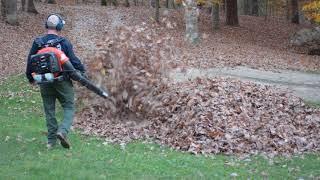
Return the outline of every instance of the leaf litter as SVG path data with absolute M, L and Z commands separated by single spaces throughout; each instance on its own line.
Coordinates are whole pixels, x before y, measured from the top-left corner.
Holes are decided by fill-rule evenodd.
M 89 76 L 102 87 L 109 90 L 114 102 L 106 101 L 87 91 L 80 91 L 79 100 L 85 106 L 77 116 L 75 126 L 83 130 L 83 134 L 92 134 L 102 136 L 121 144 L 138 139 L 150 139 L 178 150 L 186 151 L 196 154 L 200 153 L 205 154 L 216 153 L 233 154 L 253 154 L 264 153 L 270 156 L 298 154 L 304 152 L 318 152 L 320 148 L 320 110 L 306 106 L 300 98 L 271 86 L 261 85 L 228 78 L 198 78 L 192 81 L 176 83 L 169 80 L 167 76 L 167 70 L 172 60 L 176 58 L 177 53 L 173 47 L 173 38 L 164 33 L 167 27 L 156 24 L 145 24 L 139 26 L 118 28 L 114 34 L 106 33 L 103 40 L 98 44 L 99 49 L 94 59 L 88 62 Z

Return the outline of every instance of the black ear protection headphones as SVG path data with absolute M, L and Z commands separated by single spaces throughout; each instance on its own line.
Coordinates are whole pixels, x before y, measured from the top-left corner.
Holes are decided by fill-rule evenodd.
M 50 14 L 47 18 L 46 22 L 45 23 L 45 27 L 48 29 L 49 28 L 48 23 L 48 18 L 53 15 L 57 16 L 59 19 L 59 21 L 55 28 L 57 31 L 61 31 L 63 29 L 65 22 L 62 17 L 58 14 Z

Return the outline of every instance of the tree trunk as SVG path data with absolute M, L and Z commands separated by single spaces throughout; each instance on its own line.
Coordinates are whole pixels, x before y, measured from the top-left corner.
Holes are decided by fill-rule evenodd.
M 222 6 L 223 13 L 226 17 L 226 11 L 227 7 L 226 3 L 228 3 L 226 1 L 228 0 L 224 0 L 222 1 L 223 3 L 223 8 Z
M 175 0 L 169 0 L 169 8 L 171 8 L 175 9 L 176 8 L 175 4 Z
M 25 8 L 26 6 L 26 0 L 21 0 L 21 10 L 24 11 L 27 9 Z
M 34 13 L 35 14 L 39 14 L 35 7 L 34 2 L 33 0 L 28 0 L 27 12 Z
M 116 0 L 111 0 L 113 6 L 117 7 L 118 5 L 118 1 Z
M 166 8 L 172 9 L 173 8 L 174 10 L 175 6 L 175 2 L 174 1 L 176 0 L 166 0 L 166 3 L 165 4 Z M 160 8 L 160 5 L 159 6 Z
M 250 15 L 250 11 L 249 4 L 250 6 L 249 1 L 249 0 L 244 0 L 244 14 L 246 15 Z
M 56 4 L 56 1 L 54 0 L 47 0 L 47 3 L 50 4 Z
M 219 29 L 220 16 L 219 15 L 219 8 L 220 8 L 218 3 L 212 3 L 212 8 L 211 12 L 212 24 L 213 30 L 215 30 Z
M 258 0 L 252 0 L 252 13 L 250 14 L 257 16 L 259 15 L 259 7 Z
M 185 11 L 186 31 L 186 35 L 185 37 L 187 41 L 194 44 L 195 43 L 199 42 L 200 38 L 199 39 L 198 26 L 198 16 L 199 14 L 195 0 L 186 0 L 185 3 Z
M 4 20 L 6 16 L 6 0 L 1 0 L 1 15 Z
M 18 25 L 17 12 L 17 0 L 6 0 L 5 7 L 6 5 L 6 22 L 11 25 Z
M 107 1 L 105 0 L 101 0 L 101 5 L 103 6 L 107 6 Z
M 247 7 L 248 13 L 247 15 L 252 15 L 253 4 L 253 0 L 247 0 L 247 4 L 248 8 Z
M 125 0 L 125 7 L 130 7 L 130 5 L 129 0 Z
M 292 23 L 299 24 L 299 9 L 298 0 L 291 0 L 292 14 L 291 19 L 292 17 L 291 21 Z
M 159 10 L 161 9 L 159 7 L 160 3 L 159 5 L 160 1 L 159 3 L 160 0 L 156 0 L 155 3 L 155 18 L 156 22 L 160 23 L 159 22 L 159 14 L 160 14 Z
M 269 0 L 266 0 L 265 7 L 265 22 L 267 20 L 268 16 Z
M 239 25 L 238 15 L 237 6 L 237 0 L 226 0 L 226 7 L 227 5 L 226 12 L 227 10 L 226 15 L 226 24 L 228 25 L 235 26 Z
M 290 21 L 290 4 L 289 0 L 286 0 L 286 11 L 287 9 L 286 15 L 287 21 Z

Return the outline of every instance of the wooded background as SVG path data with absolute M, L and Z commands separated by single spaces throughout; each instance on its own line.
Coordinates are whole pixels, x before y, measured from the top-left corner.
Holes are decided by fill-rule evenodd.
M 123 1 L 119 0 L 103 0 L 99 1 L 93 0 L 46 0 L 42 2 L 57 4 L 61 6 L 70 5 L 94 3 L 99 3 L 103 6 L 124 6 L 128 7 L 133 6 L 145 6 L 151 8 L 155 8 L 155 20 L 159 23 L 159 8 L 165 8 L 176 9 L 185 7 L 186 28 L 187 38 L 192 42 L 196 42 L 198 38 L 196 32 L 192 36 L 193 31 L 196 31 L 197 21 L 199 13 L 199 9 L 206 9 L 212 16 L 212 25 L 213 29 L 218 29 L 220 17 L 225 17 L 225 21 L 227 25 L 235 26 L 239 25 L 238 15 L 261 16 L 265 17 L 265 19 L 271 18 L 275 18 L 282 20 L 290 21 L 297 24 L 302 23 L 310 24 L 310 22 L 304 15 L 302 8 L 305 5 L 309 3 L 316 2 L 311 0 L 235 0 L 210 0 L 212 1 L 204 0 L 167 0 L 163 1 L 157 0 L 133 0 L 132 2 L 128 0 Z M 3 19 L 8 23 L 12 25 L 18 25 L 19 20 L 17 19 L 18 5 L 22 11 L 26 11 L 32 13 L 38 13 L 35 7 L 34 2 L 42 0 L 1 0 L 1 14 Z

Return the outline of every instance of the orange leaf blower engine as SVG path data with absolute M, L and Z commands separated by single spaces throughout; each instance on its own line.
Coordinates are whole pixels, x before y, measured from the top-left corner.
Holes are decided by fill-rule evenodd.
M 32 76 L 37 84 L 43 84 L 54 83 L 54 82 L 66 80 L 67 78 L 71 78 L 72 80 L 80 82 L 80 84 L 84 86 L 95 93 L 104 98 L 108 98 L 109 97 L 108 93 L 103 90 L 95 85 L 88 79 L 82 75 L 79 71 L 77 71 L 69 60 L 67 56 L 60 50 L 56 48 L 52 47 L 47 47 L 37 51 L 39 52 L 31 57 Z

